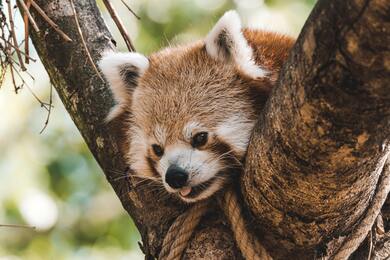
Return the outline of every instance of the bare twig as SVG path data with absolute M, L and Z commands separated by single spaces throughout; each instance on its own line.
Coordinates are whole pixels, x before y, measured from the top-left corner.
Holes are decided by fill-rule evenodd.
M 32 226 L 24 225 L 8 224 L 0 224 L 0 227 L 4 227 L 17 228 L 33 229 L 36 229 L 36 227 Z
M 7 41 L 5 33 L 6 28 L 8 28 L 6 20 L 6 17 L 3 11 L 3 8 L 0 8 L 0 37 L 4 42 L 4 46 L 0 41 L 0 60 L 1 68 L 0 85 L 0 89 L 3 84 L 8 66 L 8 58 L 9 49 L 8 51 L 9 46 L 7 45 Z
M 25 52 L 28 56 L 29 54 L 29 24 L 31 23 L 36 33 L 37 32 L 38 34 L 39 30 L 39 29 L 29 10 L 31 5 L 31 1 L 27 0 L 25 4 L 24 0 L 19 0 L 19 8 L 20 6 L 23 10 L 23 12 L 20 12 L 23 14 L 24 28 L 24 36 Z M 28 64 L 29 64 L 29 59 L 26 55 L 25 59 L 25 63 Z
M 23 19 L 25 27 L 25 52 L 27 56 L 28 54 L 29 56 L 29 20 L 34 22 L 32 22 L 34 29 L 36 29 L 40 30 L 39 29 L 38 27 L 35 28 L 34 25 L 35 22 L 31 15 L 29 11 L 30 5 L 31 7 L 31 2 L 28 0 L 27 1 L 25 5 L 26 9 L 26 10 L 23 15 Z M 28 64 L 29 64 L 29 58 L 26 56 L 25 59 L 25 63 Z M 21 1 L 24 5 L 24 1 L 22 0 Z M 35 25 L 36 27 L 36 24 Z
M 9 62 L 10 66 L 9 65 L 10 69 L 11 77 L 15 92 L 17 94 L 19 89 L 22 87 L 18 86 L 17 86 L 16 82 L 15 77 L 13 66 L 13 64 Z
M 19 49 L 20 53 L 28 59 L 34 62 L 36 62 L 36 59 L 33 58 L 28 55 L 24 52 Z M 6 44 L 10 46 L 11 46 L 15 51 L 17 47 L 10 42 L 5 40 L 5 39 L 0 37 L 0 39 L 4 41 L 5 43 Z M 11 54 L 12 56 L 12 53 Z
M 29 31 L 29 22 L 36 25 L 34 19 L 33 20 L 29 10 L 32 0 L 18 0 L 19 9 L 23 16 L 25 33 L 24 38 L 19 44 L 17 41 L 15 34 L 15 29 L 13 17 L 16 17 L 12 13 L 13 11 L 9 0 L 6 1 L 8 8 L 8 20 L 1 7 L 0 9 L 0 66 L 1 70 L 0 75 L 0 88 L 4 81 L 6 72 L 9 70 L 12 84 L 16 93 L 25 86 L 32 95 L 48 113 L 44 126 L 40 133 L 42 133 L 48 124 L 52 107 L 52 87 L 50 90 L 50 99 L 49 103 L 44 102 L 37 96 L 29 85 L 25 80 L 22 72 L 31 77 L 32 81 L 36 79 L 28 72 L 24 66 L 22 55 L 25 55 L 26 63 L 30 60 L 37 61 L 29 56 L 29 47 L 28 43 Z M 10 227 L 33 228 L 33 227 L 18 225 L 0 225 L 0 227 Z M 25 51 L 24 53 L 21 49 L 24 43 Z M 17 59 L 13 58 L 15 53 L 17 54 Z
M 16 36 L 15 29 L 12 12 L 12 8 L 11 5 L 10 0 L 6 0 L 8 8 L 9 21 L 11 29 L 10 33 L 11 33 L 13 41 L 14 46 L 17 47 L 17 40 Z M 26 68 L 23 61 L 19 48 L 15 48 L 20 65 L 20 69 L 21 68 L 23 72 L 24 70 L 25 72 Z
M 95 71 L 103 83 L 104 81 L 104 80 L 96 66 L 89 51 L 83 35 L 79 22 L 77 14 L 73 0 L 70 0 L 71 7 L 72 9 L 76 24 L 77 29 L 79 34 L 84 48 L 87 54 L 88 59 L 92 66 Z
M 46 14 L 39 6 L 34 0 L 30 0 L 32 5 L 36 10 L 49 25 L 61 36 L 64 40 L 68 42 L 72 42 L 72 39 L 62 31 L 56 23 L 50 18 L 46 15 Z
M 130 7 L 124 0 L 121 0 L 121 1 L 132 14 L 139 20 L 141 19 Z
M 50 109 L 50 104 L 42 101 L 32 90 L 27 84 L 23 86 L 26 86 L 29 91 L 38 102 L 40 103 L 41 107 L 42 107 L 47 111 L 51 110 Z
M 27 1 L 25 4 L 23 0 L 19 0 L 20 5 L 23 10 L 23 14 L 24 18 L 28 18 L 28 19 L 31 23 L 35 31 L 38 32 L 40 31 L 35 21 L 31 15 L 30 11 L 29 10 L 31 3 L 30 1 Z M 24 19 L 25 24 L 28 24 L 27 19 Z
M 128 49 L 133 52 L 135 51 L 135 49 L 133 45 L 127 32 L 127 31 L 123 25 L 122 21 L 121 21 L 112 5 L 109 0 L 103 0 L 103 2 L 105 5 L 111 16 L 118 28 L 126 44 Z
M 35 79 L 33 75 L 28 72 L 28 71 L 29 70 L 23 72 L 23 73 L 28 75 L 34 82 L 35 80 Z M 13 62 L 18 65 L 16 61 L 11 57 Z M 20 77 L 23 79 L 21 75 L 20 74 L 19 72 Z M 27 84 L 24 80 L 24 83 L 22 84 L 26 83 Z M 14 67 L 16 70 L 15 66 Z
M 2 70 L 0 77 L 0 90 L 2 86 L 5 79 L 5 75 L 7 71 L 7 69 L 3 69 Z M 3 68 L 3 64 L 2 67 Z
M 5 77 L 5 75 L 7 71 L 7 64 L 5 64 L 5 59 L 4 61 L 1 57 L 0 60 L 1 71 L 0 78 L 0 89 L 3 84 Z
M 24 79 L 18 70 L 16 69 L 14 64 L 12 63 L 10 63 L 10 69 L 16 73 L 19 79 L 22 83 L 21 85 L 16 88 L 20 89 L 25 86 L 37 101 L 40 103 L 41 107 L 45 108 L 48 112 L 50 104 L 42 101 L 33 91 L 31 87 L 29 85 Z M 14 83 L 15 85 L 17 84 L 15 83 Z
M 51 113 L 52 105 L 52 95 L 53 85 L 50 81 L 50 92 L 49 107 L 47 111 L 47 116 L 43 127 L 40 132 L 40 134 L 42 134 L 44 130 L 45 130 L 48 125 Z

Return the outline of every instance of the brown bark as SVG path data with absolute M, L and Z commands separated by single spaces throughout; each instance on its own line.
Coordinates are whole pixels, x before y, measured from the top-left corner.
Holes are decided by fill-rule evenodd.
M 257 223 L 265 235 L 271 247 L 277 245 L 278 251 L 295 255 L 299 251 L 309 258 L 324 253 L 325 245 L 329 240 L 349 233 L 367 208 L 374 191 L 385 160 L 389 153 L 388 144 L 390 133 L 390 68 L 388 64 L 390 57 L 390 34 L 390 2 L 383 0 L 366 1 L 319 1 L 307 22 L 284 69 L 279 86 L 274 92 L 256 128 L 248 151 L 246 171 L 242 181 L 242 188 L 247 205 Z
M 374 167 L 383 155 L 382 142 L 389 137 L 389 34 L 389 4 L 384 1 L 334 1 L 324 0 L 319 2 L 315 10 L 309 19 L 284 71 L 281 81 L 257 127 L 249 149 L 248 168 L 242 182 L 245 202 L 251 210 L 255 225 L 265 236 L 265 243 L 272 246 L 277 240 L 280 252 L 273 251 L 276 257 L 288 253 L 293 258 L 304 252 L 306 258 L 312 258 L 314 251 L 334 236 L 350 230 L 367 205 L 378 177 L 374 172 Z M 121 152 L 120 123 L 105 125 L 103 119 L 114 102 L 106 83 L 102 82 L 88 61 L 79 36 L 69 2 L 57 0 L 40 0 L 36 1 L 74 42 L 64 42 L 61 37 L 33 12 L 42 34 L 33 34 L 34 44 L 62 101 L 121 201 L 124 207 L 134 220 L 142 236 L 144 253 L 148 259 L 157 256 L 165 233 L 172 221 L 186 207 L 178 202 L 160 198 L 145 185 L 137 186 L 134 181 L 121 178 L 126 169 Z M 185 259 L 236 259 L 241 257 L 234 243 L 229 227 L 217 209 L 207 215 L 198 228 L 186 252 Z M 97 61 L 104 49 L 113 48 L 110 35 L 93 0 L 75 1 L 82 31 L 93 60 Z
M 170 201 L 164 200 L 148 189 L 146 184 L 136 188 L 135 182 L 130 182 L 122 177 L 126 170 L 120 147 L 123 142 L 120 137 L 120 124 L 105 124 L 103 120 L 114 103 L 108 85 L 99 78 L 89 62 L 79 36 L 69 1 L 60 1 L 40 0 L 36 1 L 49 16 L 72 38 L 73 42 L 64 42 L 61 37 L 42 20 L 36 13 L 32 11 L 40 29 L 43 33 L 41 35 L 33 34 L 33 41 L 40 57 L 61 99 L 94 156 L 103 170 L 107 178 L 121 201 L 123 206 L 135 222 L 142 236 L 144 252 L 148 258 L 157 257 L 165 233 L 174 219 L 186 206 L 176 201 Z M 240 255 L 235 246 L 229 228 L 223 223 L 224 219 L 215 213 L 204 219 L 188 249 L 187 258 L 191 259 L 203 257 L 208 259 L 213 256 L 228 259 L 233 259 Z M 114 49 L 111 42 L 112 36 L 107 29 L 94 0 L 74 1 L 82 31 L 93 60 L 97 62 L 105 49 Z

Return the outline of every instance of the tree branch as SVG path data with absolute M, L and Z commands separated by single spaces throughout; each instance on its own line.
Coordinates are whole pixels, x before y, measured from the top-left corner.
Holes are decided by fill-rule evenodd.
M 39 0 L 37 3 L 45 12 L 73 41 L 66 43 L 33 9 L 31 12 L 41 31 L 48 32 L 42 35 L 33 32 L 32 36 L 34 45 L 62 101 L 110 183 L 121 201 L 123 206 L 133 219 L 141 234 L 143 242 L 143 248 L 147 258 L 157 257 L 165 234 L 175 217 L 179 215 L 187 207 L 177 202 L 173 202 L 160 197 L 160 192 L 150 188 L 146 182 L 139 183 L 135 178 L 125 178 L 126 168 L 120 146 L 123 142 L 121 129 L 122 125 L 120 120 L 108 125 L 103 120 L 114 103 L 108 85 L 101 81 L 89 61 L 82 44 L 69 1 L 61 1 Z M 191 259 L 202 257 L 237 259 L 240 255 L 234 244 L 230 230 L 224 223 L 224 218 L 216 213 L 211 213 L 202 220 L 202 224 L 198 228 L 184 258 Z M 92 58 L 95 63 L 99 60 L 103 51 L 114 48 L 111 42 L 112 37 L 107 29 L 94 0 L 75 1 L 75 6 L 78 16 L 81 29 Z
M 321 255 L 325 250 L 325 244 L 332 239 L 350 233 L 367 208 L 389 151 L 390 123 L 390 82 L 388 62 L 389 58 L 389 32 L 390 3 L 384 0 L 350 1 L 319 1 L 307 22 L 281 74 L 279 85 L 273 94 L 254 132 L 248 152 L 246 171 L 242 181 L 242 187 L 246 202 L 271 247 L 277 244 L 278 252 L 283 252 L 287 255 L 303 253 L 308 258 Z
M 383 143 L 389 136 L 389 99 L 388 30 L 389 4 L 384 0 L 367 1 L 363 3 L 359 0 L 338 1 L 320 0 L 305 27 L 282 74 L 281 80 L 255 130 L 248 153 L 247 170 L 241 182 L 246 205 L 250 208 L 254 220 L 252 226 L 265 235 L 264 241 L 270 246 L 278 245 L 272 252 L 276 258 L 288 255 L 301 259 L 312 258 L 322 252 L 327 241 L 351 230 L 368 205 L 380 172 L 379 162 L 384 158 L 387 147 Z M 144 252 L 149 259 L 158 255 L 164 235 L 173 219 L 185 209 L 185 205 L 162 198 L 146 184 L 138 184 L 134 178 L 124 178 L 126 170 L 121 146 L 124 142 L 120 119 L 109 125 L 104 124 L 103 120 L 114 103 L 107 85 L 100 81 L 83 50 L 69 1 L 38 0 L 38 4 L 63 31 L 75 41 L 66 43 L 33 9 L 31 13 L 44 35 L 32 31 L 34 44 L 64 104 L 122 203 L 134 220 L 142 236 Z M 186 251 L 185 259 L 235 259 L 240 258 L 230 231 L 221 214 L 216 211 L 206 215 Z M 104 50 L 113 48 L 110 35 L 93 0 L 75 1 L 81 29 L 92 58 L 95 64 Z

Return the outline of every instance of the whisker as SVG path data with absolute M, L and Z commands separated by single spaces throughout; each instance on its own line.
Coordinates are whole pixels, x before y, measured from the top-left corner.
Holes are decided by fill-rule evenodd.
M 164 192 L 160 195 L 159 195 L 158 199 L 159 201 L 163 201 L 173 198 L 174 196 L 173 194 L 169 193 L 164 190 L 166 192 Z
M 126 175 L 124 176 L 120 176 L 116 178 L 110 179 L 110 181 L 117 182 L 115 181 L 120 181 L 120 180 L 129 178 L 130 177 Z
M 234 159 L 238 165 L 239 164 L 241 166 L 243 166 L 242 163 L 236 156 L 230 154 L 235 151 L 231 150 L 230 150 L 222 154 L 218 157 L 217 156 L 217 160 L 226 159 L 224 158 Z M 227 157 L 228 156 L 230 157 Z
M 160 193 L 165 191 L 165 189 L 161 186 L 157 187 L 156 185 L 155 187 L 152 188 L 154 189 L 148 189 L 148 191 L 153 193 L 156 192 L 158 193 L 156 197 L 160 197 L 159 196 Z
M 136 175 L 130 175 L 130 177 L 138 178 L 143 179 L 154 181 L 161 181 L 161 177 L 155 177 L 143 175 L 138 175 L 138 174 Z
M 160 187 L 162 188 L 158 190 L 157 197 L 159 198 L 164 195 L 164 197 L 166 193 L 168 193 L 165 189 L 164 187 Z
M 162 186 L 161 183 L 154 182 L 140 181 L 141 182 L 134 183 L 135 187 L 137 188 L 141 188 L 141 187 L 143 188 L 144 186 L 151 187 L 158 187 Z
M 127 175 L 129 171 L 128 169 L 123 170 L 111 169 L 107 169 L 107 171 L 113 173 L 123 175 Z

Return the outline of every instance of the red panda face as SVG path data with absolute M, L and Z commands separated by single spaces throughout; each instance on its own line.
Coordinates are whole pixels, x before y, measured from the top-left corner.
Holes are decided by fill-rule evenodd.
M 115 98 L 118 104 L 108 117 L 113 118 L 126 111 L 130 113 L 128 137 L 130 143 L 127 154 L 129 165 L 136 174 L 160 180 L 167 191 L 175 194 L 185 202 L 194 202 L 209 197 L 222 188 L 231 176 L 241 172 L 245 153 L 256 118 L 263 106 L 275 77 L 275 72 L 269 61 L 267 66 L 263 67 L 255 62 L 256 58 L 241 30 L 239 18 L 235 12 L 228 12 L 220 20 L 204 40 L 187 46 L 166 49 L 146 57 L 137 53 L 118 54 L 113 53 L 105 55 L 99 65 L 109 82 Z
M 173 51 L 175 57 L 165 57 L 171 64 L 161 63 L 154 59 L 162 59 L 161 54 L 151 55 L 148 71 L 139 79 L 139 83 L 133 94 L 132 105 L 132 132 L 134 136 L 130 145 L 130 164 L 134 171 L 160 178 L 168 192 L 175 193 L 184 201 L 191 202 L 209 197 L 223 186 L 227 178 L 240 171 L 242 166 L 242 162 L 253 126 L 255 122 L 256 114 L 250 94 L 247 90 L 247 86 L 243 87 L 245 81 L 239 78 L 233 67 L 220 65 L 208 57 L 205 49 L 200 46 L 197 50 L 191 48 L 189 53 L 183 53 L 177 57 L 179 50 Z M 197 59 L 197 55 L 204 56 Z M 171 72 L 167 71 L 169 67 Z

